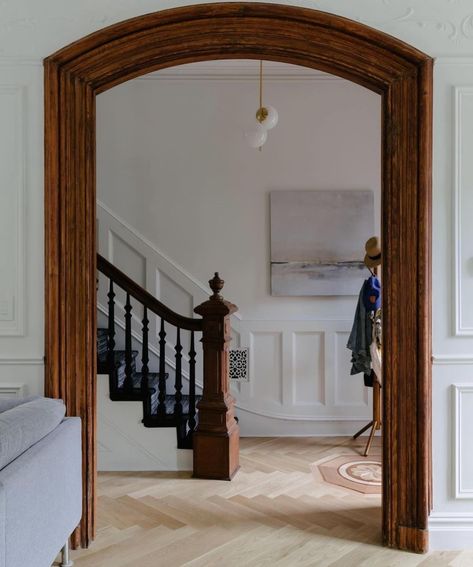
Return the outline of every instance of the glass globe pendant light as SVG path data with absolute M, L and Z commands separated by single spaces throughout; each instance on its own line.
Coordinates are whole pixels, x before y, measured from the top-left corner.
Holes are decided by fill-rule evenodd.
M 256 112 L 256 118 L 257 124 L 252 130 L 245 132 L 245 138 L 249 146 L 253 148 L 257 148 L 261 151 L 262 147 L 267 140 L 268 132 L 277 125 L 279 116 L 277 110 L 272 106 L 269 105 L 263 106 L 263 61 L 260 61 L 259 76 L 259 106 Z

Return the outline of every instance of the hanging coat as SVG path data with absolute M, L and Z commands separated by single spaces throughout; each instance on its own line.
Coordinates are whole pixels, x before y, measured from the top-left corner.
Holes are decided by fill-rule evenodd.
M 371 358 L 370 347 L 372 340 L 373 330 L 372 325 L 372 321 L 366 308 L 363 299 L 367 289 L 370 284 L 370 279 L 366 279 L 360 291 L 360 292 L 355 314 L 352 330 L 347 344 L 347 348 L 352 351 L 351 364 L 352 362 L 351 375 L 362 373 L 369 375 L 371 374 Z

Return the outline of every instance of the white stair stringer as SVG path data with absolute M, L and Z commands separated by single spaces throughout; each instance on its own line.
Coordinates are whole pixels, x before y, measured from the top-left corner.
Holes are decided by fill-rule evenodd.
M 183 471 L 192 470 L 192 464 L 193 454 L 192 450 L 177 448 L 176 428 L 172 427 L 168 428 L 146 428 L 142 423 L 143 413 L 142 402 L 130 402 L 110 401 L 109 392 L 109 380 L 107 375 L 97 375 L 98 437 L 98 471 Z

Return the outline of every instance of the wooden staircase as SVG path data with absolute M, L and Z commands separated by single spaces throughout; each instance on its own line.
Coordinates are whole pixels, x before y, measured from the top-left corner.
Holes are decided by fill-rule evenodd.
M 174 427 L 177 433 L 177 448 L 193 450 L 193 477 L 230 480 L 239 468 L 239 426 L 234 414 L 234 401 L 229 391 L 229 362 L 228 351 L 231 339 L 230 317 L 237 310 L 236 306 L 225 300 L 220 293 L 225 282 L 217 274 L 208 282 L 213 294 L 193 311 L 201 318 L 185 317 L 171 310 L 103 257 L 97 254 L 97 268 L 101 275 L 108 279 L 108 302 L 107 325 L 97 329 L 97 372 L 109 375 L 109 394 L 112 401 L 141 401 L 143 406 L 143 426 L 151 428 Z M 117 292 L 123 299 L 123 310 L 124 348 L 117 347 L 116 318 Z M 157 362 L 155 371 L 150 369 L 150 319 L 155 315 L 158 331 L 153 349 Z M 197 335 L 202 346 L 202 395 L 196 395 Z M 170 384 L 168 368 L 172 369 L 174 384 Z M 169 359 L 170 352 L 174 352 L 172 363 Z M 134 313 L 140 312 L 140 318 L 134 317 Z M 136 329 L 138 323 L 140 328 L 139 336 Z M 132 347 L 139 344 L 139 351 Z M 183 377 L 187 385 L 184 389 Z M 186 333 L 188 341 L 183 340 Z
M 111 401 L 141 401 L 143 405 L 143 425 L 150 428 L 175 427 L 177 434 L 177 447 L 181 449 L 192 449 L 192 440 L 198 417 L 197 403 L 201 398 L 195 391 L 195 377 L 196 355 L 194 334 L 202 323 L 202 319 L 188 319 L 166 309 L 161 309 L 162 304 L 139 287 L 140 294 L 136 293 L 138 286 L 123 273 L 99 255 L 98 266 L 99 270 L 109 277 L 108 308 L 108 328 L 97 328 L 97 374 L 108 374 L 110 397 Z M 160 329 L 158 372 L 151 372 L 148 366 L 150 357 L 148 344 L 149 338 L 148 308 L 161 318 Z M 166 371 L 166 322 L 170 319 L 178 323 L 175 350 L 175 380 L 173 391 L 169 391 L 168 380 L 170 375 Z M 115 299 L 117 286 L 126 292 L 125 317 L 125 350 L 115 349 L 116 330 L 115 311 Z M 142 330 L 142 352 L 132 349 L 132 297 L 142 300 L 143 313 Z M 181 391 L 183 386 L 181 332 L 191 326 L 190 335 L 190 348 L 187 360 L 189 371 L 189 392 L 184 395 Z

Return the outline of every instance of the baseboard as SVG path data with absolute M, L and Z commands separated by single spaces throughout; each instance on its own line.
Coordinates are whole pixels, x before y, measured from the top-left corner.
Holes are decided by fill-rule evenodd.
M 454 550 L 473 549 L 473 514 L 451 513 L 432 513 L 429 519 L 429 543 L 430 550 Z
M 255 411 L 246 411 L 236 404 L 236 414 L 239 418 L 240 432 L 240 436 L 245 437 L 309 437 L 352 436 L 364 426 L 369 420 L 369 418 L 352 418 L 342 417 L 338 418 L 331 416 L 324 420 L 323 416 L 318 416 L 317 419 L 308 416 L 306 421 L 301 415 L 297 420 L 289 418 L 285 419 L 282 417 L 275 418 Z

